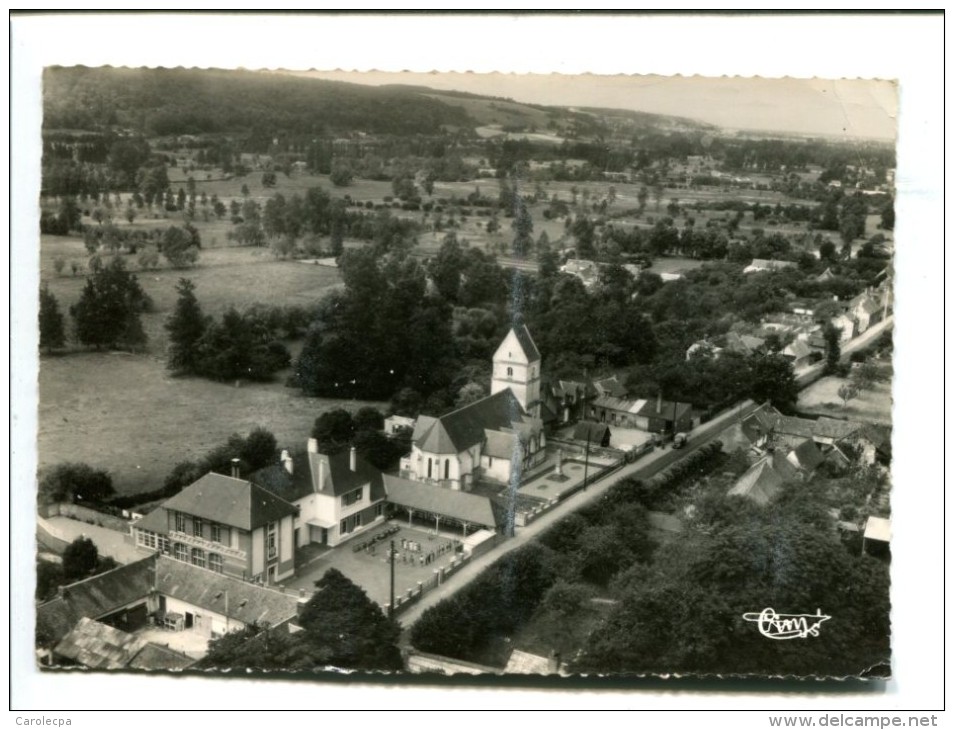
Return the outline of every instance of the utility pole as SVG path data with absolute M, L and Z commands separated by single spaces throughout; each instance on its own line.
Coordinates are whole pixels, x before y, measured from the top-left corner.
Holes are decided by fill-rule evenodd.
M 388 614 L 388 618 L 393 618 L 395 598 L 395 558 L 396 552 L 393 538 L 390 542 L 389 558 L 390 566 L 390 600 Z
M 584 466 L 583 491 L 586 491 L 587 487 L 588 471 L 588 459 L 590 444 L 591 433 L 591 429 L 587 425 L 587 436 Z

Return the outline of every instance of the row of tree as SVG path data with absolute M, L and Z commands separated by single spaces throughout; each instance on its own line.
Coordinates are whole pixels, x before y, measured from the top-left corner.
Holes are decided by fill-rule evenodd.
M 240 379 L 269 380 L 275 372 L 288 366 L 291 361 L 290 355 L 275 329 L 275 322 L 264 310 L 253 308 L 243 314 L 232 308 L 226 311 L 218 322 L 204 315 L 195 293 L 195 285 L 189 279 L 180 279 L 177 288 L 179 294 L 174 311 L 166 324 L 170 342 L 167 361 L 169 369 L 180 375 L 196 375 L 222 381 Z

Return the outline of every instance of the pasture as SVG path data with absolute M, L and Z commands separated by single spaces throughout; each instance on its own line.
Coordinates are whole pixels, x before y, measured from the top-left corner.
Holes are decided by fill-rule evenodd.
M 848 401 L 846 406 L 838 394 L 838 389 L 849 380 L 845 378 L 826 377 L 817 381 L 801 392 L 798 402 L 798 410 L 807 413 L 877 424 L 890 424 L 892 420 L 892 387 L 890 379 L 876 384 L 868 390 L 863 391 L 855 398 Z
M 194 378 L 174 378 L 168 373 L 162 360 L 154 356 L 117 353 L 76 353 L 64 356 L 41 358 L 39 375 L 38 462 L 39 469 L 64 461 L 83 462 L 110 472 L 118 493 L 131 494 L 161 487 L 166 476 L 178 462 L 200 458 L 235 432 L 244 435 L 258 425 L 273 431 L 281 448 L 302 449 L 315 419 L 326 410 L 340 406 L 354 411 L 366 403 L 302 397 L 299 390 L 284 387 L 285 372 L 278 375 L 274 383 L 233 385 Z
M 171 377 L 164 366 L 167 335 L 163 325 L 177 302 L 176 284 L 181 277 L 189 278 L 196 284 L 196 294 L 205 314 L 216 316 L 233 306 L 241 310 L 253 304 L 308 306 L 315 303 L 329 290 L 341 284 L 337 269 L 274 259 L 267 249 L 239 248 L 203 249 L 195 269 L 136 272 L 143 288 L 153 301 L 155 310 L 141 317 L 149 342 L 146 354 L 77 352 L 41 359 L 39 378 L 39 467 L 66 461 L 80 461 L 112 472 L 118 492 L 131 493 L 157 488 L 176 463 L 201 456 L 234 432 L 246 433 L 258 424 L 272 430 L 283 446 L 300 447 L 316 417 L 325 409 L 341 405 L 355 409 L 364 404 L 301 397 L 299 391 L 284 387 L 287 372 L 277 374 L 274 383 L 233 385 L 197 379 Z M 80 238 L 42 236 L 40 250 L 40 275 L 57 298 L 70 331 L 69 307 L 79 299 L 86 275 L 71 276 L 69 264 L 59 276 L 52 265 L 55 257 L 86 262 L 87 253 Z M 133 269 L 135 257 L 127 257 Z

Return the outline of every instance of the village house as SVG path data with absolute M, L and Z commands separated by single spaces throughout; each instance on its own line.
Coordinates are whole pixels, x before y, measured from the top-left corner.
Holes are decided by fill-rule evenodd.
M 779 260 L 759 259 L 754 259 L 751 263 L 743 269 L 743 274 L 765 271 L 777 271 L 797 266 L 795 262 Z
M 849 301 L 849 307 L 848 312 L 853 317 L 857 324 L 857 330 L 858 334 L 864 333 L 869 327 L 881 321 L 883 317 L 883 312 L 886 308 L 871 292 L 867 291 Z
M 208 641 L 253 624 L 267 624 L 273 628 L 287 627 L 298 615 L 299 597 L 254 584 L 160 554 L 155 553 L 138 561 L 63 587 L 55 598 L 37 606 L 36 638 L 38 647 L 52 654 L 52 660 L 100 668 L 182 669 L 206 653 Z
M 180 561 L 238 578 L 272 584 L 294 575 L 295 549 L 293 527 L 298 507 L 250 481 L 238 478 L 237 466 L 233 466 L 233 477 L 210 472 L 152 511 L 131 527 L 136 546 L 145 551 L 156 551 Z
M 564 265 L 560 267 L 561 272 L 575 276 L 581 280 L 581 281 L 588 290 L 593 288 L 598 284 L 600 272 L 598 264 L 592 261 L 579 259 L 568 259 Z
M 356 452 L 356 448 L 333 454 L 320 453 L 317 439 L 309 438 L 306 453 L 293 456 L 284 450 L 280 464 L 262 468 L 250 476 L 254 482 L 297 508 L 293 527 L 294 545 L 300 547 L 312 543 L 335 546 L 352 537 L 364 529 L 384 519 L 386 495 L 381 471 L 370 464 Z
M 614 426 L 637 429 L 657 433 L 672 433 L 692 430 L 692 404 L 666 401 L 660 396 L 654 399 L 632 399 L 601 396 L 593 400 L 589 409 L 589 417 L 596 421 Z
M 793 368 L 797 370 L 811 364 L 811 357 L 814 351 L 808 343 L 800 339 L 796 339 L 782 350 L 781 354 L 792 363 Z

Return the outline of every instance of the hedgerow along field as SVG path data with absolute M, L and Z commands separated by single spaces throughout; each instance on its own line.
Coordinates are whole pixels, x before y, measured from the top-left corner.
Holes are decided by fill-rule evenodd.
M 141 285 L 154 302 L 154 310 L 141 319 L 149 340 L 146 353 L 74 352 L 40 358 L 38 452 L 40 469 L 62 461 L 80 461 L 111 472 L 118 492 L 128 494 L 157 488 L 176 463 L 201 456 L 235 432 L 245 434 L 258 424 L 272 430 L 282 447 L 301 448 L 315 419 L 322 411 L 339 405 L 355 410 L 364 403 L 303 397 L 297 389 L 284 387 L 288 371 L 277 373 L 274 382 L 265 384 L 242 383 L 238 386 L 193 378 L 173 378 L 165 366 L 167 335 L 163 326 L 178 299 L 175 287 L 180 277 L 188 277 L 196 284 L 196 293 L 205 313 L 217 317 L 231 305 L 241 310 L 258 302 L 271 306 L 310 306 L 341 282 L 337 269 L 275 259 L 267 249 L 239 248 L 202 249 L 197 267 L 185 270 L 136 271 Z M 41 237 L 41 276 L 57 299 L 69 332 L 73 326 L 67 310 L 78 300 L 86 280 L 85 273 L 72 276 L 69 261 L 87 262 L 88 255 L 80 238 Z M 55 273 L 54 261 L 58 256 L 68 261 L 61 275 Z M 135 256 L 126 256 L 130 269 L 135 270 Z M 293 356 L 299 343 L 290 343 Z

